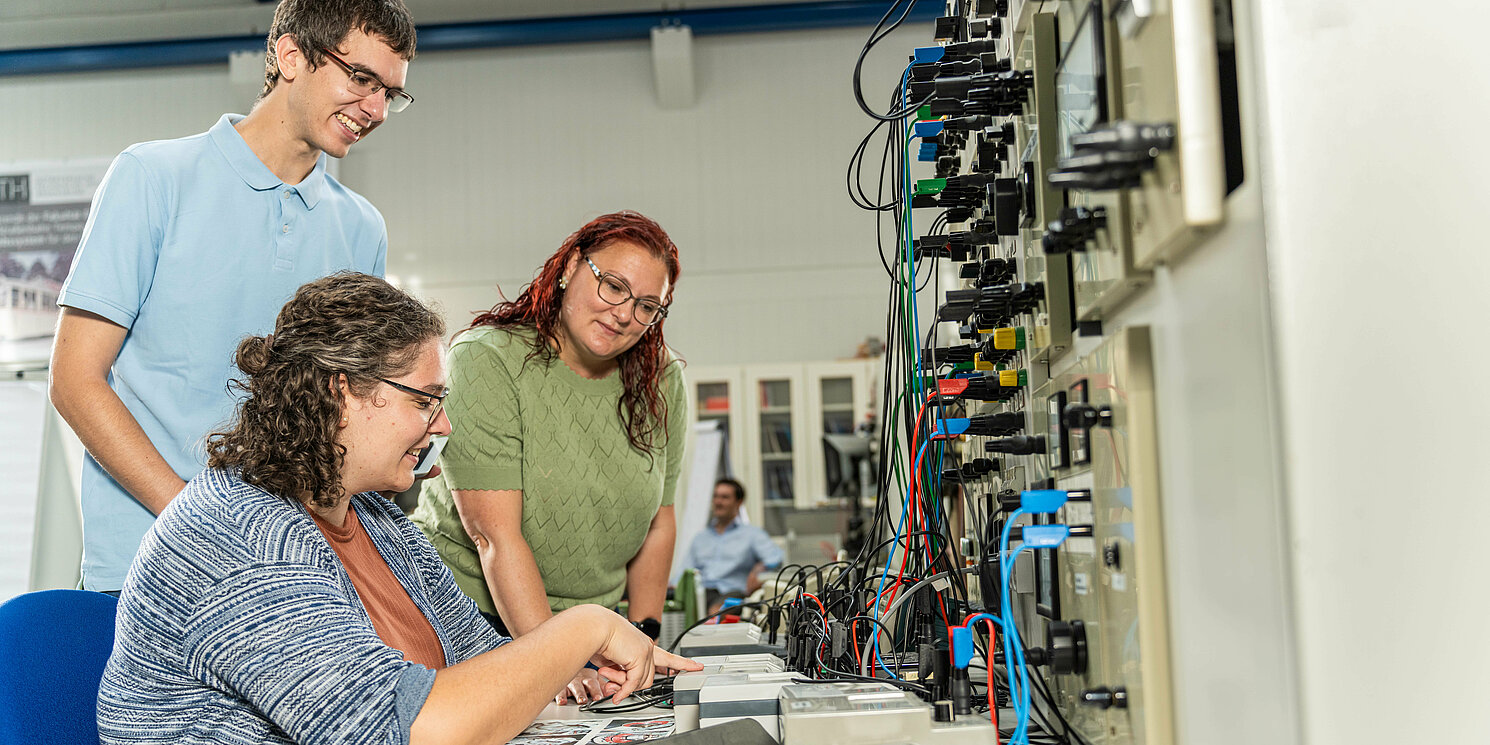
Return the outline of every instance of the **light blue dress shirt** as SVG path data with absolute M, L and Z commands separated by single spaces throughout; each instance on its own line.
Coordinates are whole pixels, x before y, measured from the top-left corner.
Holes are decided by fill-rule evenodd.
M 780 567 L 784 559 L 784 553 L 761 528 L 741 523 L 738 517 L 721 533 L 716 531 L 712 522 L 696 535 L 690 545 L 687 566 L 699 569 L 702 585 L 725 594 L 746 592 L 749 572 L 758 561 L 768 568 Z
M 270 332 L 279 309 L 303 283 L 342 269 L 383 275 L 387 241 L 383 218 L 368 202 L 325 173 L 327 155 L 322 154 L 311 174 L 296 186 L 286 185 L 261 162 L 233 126 L 242 116 L 223 116 L 208 132 L 180 139 L 134 144 L 115 159 L 99 188 L 59 304 L 98 314 L 128 329 L 108 381 L 159 452 L 178 475 L 189 481 L 205 464 L 204 436 L 228 423 L 235 405 L 226 383 L 238 374 L 232 358 L 243 336 Z M 84 528 L 83 579 L 88 590 L 119 590 L 135 552 L 155 517 L 105 472 L 91 456 L 85 457 L 81 484 Z

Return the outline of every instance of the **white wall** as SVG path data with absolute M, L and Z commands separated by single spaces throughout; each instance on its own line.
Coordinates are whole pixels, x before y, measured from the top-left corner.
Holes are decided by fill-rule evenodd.
M 696 365 L 849 357 L 865 336 L 882 334 L 885 298 L 870 220 L 847 200 L 843 174 L 850 154 L 870 123 L 852 100 L 849 72 L 866 30 L 699 37 L 694 41 L 698 104 L 686 110 L 660 110 L 654 100 L 649 46 L 645 41 L 439 54 L 418 60 L 408 82 L 419 101 L 345 161 L 343 175 L 383 210 L 390 226 L 389 273 L 444 305 L 452 320 L 493 304 L 499 286 L 512 297 L 569 232 L 596 215 L 625 207 L 657 218 L 680 246 L 684 272 L 667 326 L 669 342 Z M 898 74 L 898 56 L 886 53 L 868 73 L 876 91 L 888 87 Z M 925 38 L 924 29 L 914 29 L 904 38 Z
M 871 123 L 853 102 L 849 73 L 868 28 L 695 37 L 696 106 L 683 110 L 661 110 L 654 101 L 650 46 L 646 41 L 432 53 L 414 60 L 407 83 L 418 103 L 389 121 L 341 162 L 340 178 L 380 207 L 390 228 L 389 274 L 442 306 L 454 327 L 496 300 L 498 286 L 512 297 L 567 234 L 592 217 L 617 209 L 637 209 L 657 219 L 679 244 L 684 268 L 667 329 L 668 341 L 694 364 L 821 360 L 850 356 L 865 336 L 882 335 L 885 292 L 870 216 L 848 202 L 843 176 L 850 154 Z M 207 129 L 224 110 L 244 110 L 252 92 L 230 84 L 224 66 L 0 78 L 7 111 L 0 138 L 0 161 L 110 156 L 133 142 L 186 135 Z M 895 40 L 908 47 L 929 37 L 926 27 L 905 27 L 865 67 L 868 94 L 879 103 L 904 64 Z
M 1484 591 L 1485 530 L 1490 514 L 1480 467 L 1490 446 L 1490 407 L 1481 384 L 1490 355 L 1484 340 L 1485 280 L 1490 271 L 1484 236 L 1490 152 L 1479 143 L 1490 112 L 1483 90 L 1490 68 L 1484 49 L 1487 7 L 1463 0 L 1423 5 L 1372 1 L 1296 3 L 1285 0 L 1255 0 L 1252 7 L 1263 101 L 1264 203 L 1280 388 L 1294 601 L 1305 741 L 1311 743 L 1483 742 L 1490 595 Z

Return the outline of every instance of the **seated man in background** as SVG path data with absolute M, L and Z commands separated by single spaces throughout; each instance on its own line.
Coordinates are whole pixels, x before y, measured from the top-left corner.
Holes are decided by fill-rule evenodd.
M 757 575 L 761 569 L 780 567 L 785 554 L 761 528 L 739 522 L 739 515 L 745 496 L 744 486 L 734 479 L 724 478 L 716 482 L 713 493 L 709 529 L 699 532 L 691 542 L 686 565 L 699 571 L 709 612 L 716 612 L 726 597 L 744 597 L 762 586 Z

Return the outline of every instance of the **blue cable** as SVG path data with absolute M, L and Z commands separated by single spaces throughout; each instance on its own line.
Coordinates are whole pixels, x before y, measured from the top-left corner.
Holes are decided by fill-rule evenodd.
M 1010 554 L 1008 550 L 1010 536 L 1015 523 L 1022 515 L 1030 514 L 1021 506 L 1009 516 L 1001 533 L 1000 548 L 1001 608 L 1003 612 L 1003 626 L 1005 638 L 1005 657 L 1012 704 L 1017 718 L 1016 728 L 1009 741 L 1009 745 L 1028 745 L 1029 703 L 1028 681 L 1022 644 L 1013 616 L 1013 610 L 1010 592 L 1011 573 L 1015 559 L 1024 546 Z
M 909 492 L 903 502 L 902 520 L 897 525 L 892 550 L 887 553 L 887 559 L 875 597 L 875 620 L 883 620 L 880 615 L 880 600 L 883 596 L 884 586 L 894 555 L 893 547 L 898 545 L 902 530 L 908 521 L 910 498 Z M 881 653 L 879 643 L 879 634 L 877 630 L 874 637 L 874 648 L 876 660 L 882 669 L 893 678 L 899 680 L 898 676 L 885 665 Z M 923 455 L 927 442 L 922 444 L 921 450 L 912 465 L 913 469 Z
M 903 150 L 901 167 L 902 171 L 904 210 L 904 224 L 900 238 L 904 246 L 906 261 L 911 270 L 909 280 L 911 314 L 915 365 L 913 380 L 914 400 L 919 401 L 925 398 L 924 382 L 921 373 L 921 366 L 919 323 L 915 292 L 915 282 L 916 266 L 913 249 L 913 212 L 911 206 L 911 179 L 909 153 L 909 142 L 916 137 L 912 126 Z M 912 65 L 907 65 L 902 75 L 901 86 L 901 96 L 898 105 L 903 108 L 908 98 L 908 87 L 909 73 Z M 907 117 L 915 116 L 913 111 Z

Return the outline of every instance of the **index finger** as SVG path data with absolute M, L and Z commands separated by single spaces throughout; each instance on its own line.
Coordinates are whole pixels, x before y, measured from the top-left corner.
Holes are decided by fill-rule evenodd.
M 670 653 L 658 648 L 654 648 L 653 661 L 655 666 L 677 671 L 697 671 L 703 669 L 703 665 L 691 659 Z

